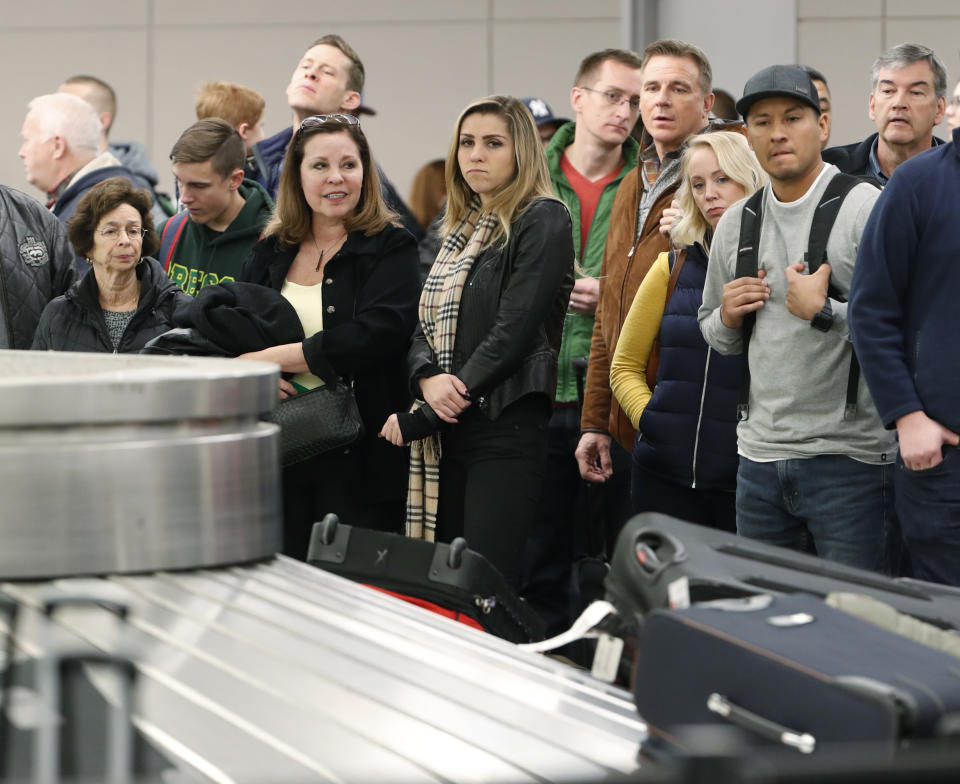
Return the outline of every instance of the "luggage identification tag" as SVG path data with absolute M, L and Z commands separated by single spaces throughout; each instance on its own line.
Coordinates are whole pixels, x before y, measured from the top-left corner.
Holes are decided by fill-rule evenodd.
M 690 602 L 689 579 L 684 576 L 673 581 L 667 586 L 668 604 L 671 609 L 684 609 L 689 608 Z
M 624 645 L 624 641 L 620 638 L 609 635 L 605 633 L 600 633 L 590 673 L 599 680 L 612 684 L 616 678 Z

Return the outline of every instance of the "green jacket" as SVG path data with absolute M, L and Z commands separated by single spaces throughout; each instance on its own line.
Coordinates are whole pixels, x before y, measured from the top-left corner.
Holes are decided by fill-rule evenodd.
M 204 286 L 236 280 L 251 249 L 258 240 L 273 210 L 273 202 L 266 190 L 256 182 L 246 178 L 238 189 L 245 202 L 240 212 L 223 232 L 217 232 L 188 218 L 173 250 L 167 270 L 169 276 L 182 290 L 193 297 Z
M 576 277 L 581 277 L 580 271 L 595 277 L 600 275 L 613 199 L 624 176 L 637 166 L 639 144 L 629 135 L 622 146 L 625 163 L 618 176 L 605 187 L 599 201 L 585 244 L 583 259 L 578 259 L 579 267 Z M 589 355 L 594 320 L 593 316 L 568 312 L 564 321 L 559 359 L 558 378 L 555 398 L 556 402 L 574 402 L 578 400 L 576 378 L 572 363 L 574 359 Z M 556 132 L 546 150 L 547 159 L 554 191 L 570 210 L 573 224 L 574 247 L 578 253 L 581 245 L 579 200 L 561 168 L 561 160 L 564 150 L 574 141 L 575 123 L 571 122 L 563 126 Z

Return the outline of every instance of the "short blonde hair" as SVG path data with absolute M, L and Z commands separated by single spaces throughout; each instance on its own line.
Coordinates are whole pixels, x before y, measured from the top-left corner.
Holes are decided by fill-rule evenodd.
M 742 134 L 729 131 L 699 133 L 689 139 L 682 157 L 682 175 L 677 197 L 683 216 L 671 229 L 671 239 L 676 246 L 684 247 L 698 242 L 707 245 L 709 224 L 694 201 L 690 182 L 689 169 L 690 161 L 694 153 L 708 146 L 714 153 L 721 170 L 744 188 L 747 197 L 769 182 L 768 177 Z
M 504 120 L 514 148 L 515 175 L 491 196 L 488 208 L 498 219 L 499 225 L 488 240 L 488 245 L 498 240 L 507 241 L 511 223 L 537 198 L 554 198 L 546 159 L 539 133 L 528 109 L 518 99 L 508 96 L 489 96 L 473 102 L 462 111 L 456 122 L 446 162 L 447 205 L 441 232 L 444 236 L 452 232 L 467 214 L 475 194 L 464 178 L 458 162 L 459 143 L 462 124 L 467 117 L 474 114 L 486 114 L 498 116 Z

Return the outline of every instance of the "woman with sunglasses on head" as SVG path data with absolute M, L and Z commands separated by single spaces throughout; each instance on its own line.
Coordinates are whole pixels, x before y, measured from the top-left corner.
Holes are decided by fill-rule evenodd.
M 409 355 L 410 382 L 425 405 L 410 414 L 391 415 L 380 434 L 394 444 L 412 443 L 407 529 L 410 536 L 449 541 L 461 535 L 516 585 L 518 559 L 539 498 L 544 470 L 547 428 L 557 376 L 557 356 L 566 307 L 573 282 L 574 251 L 570 216 L 565 206 L 553 196 L 540 136 L 526 107 L 515 98 L 494 96 L 471 103 L 458 118 L 446 162 L 447 202 L 441 250 L 429 274 L 420 302 L 420 325 Z
M 637 431 L 632 454 L 631 497 L 633 512 L 656 511 L 701 524 L 735 532 L 735 491 L 738 459 L 736 442 L 737 394 L 740 377 L 740 356 L 720 356 L 703 340 L 697 319 L 707 269 L 710 240 L 722 215 L 731 205 L 763 186 L 768 180 L 742 133 L 719 131 L 696 135 L 688 141 L 682 159 L 681 183 L 676 202 L 678 216 L 669 233 L 676 250 L 661 254 L 645 277 L 629 310 L 611 364 L 611 389 Z M 655 368 L 650 361 L 659 340 L 659 359 Z
M 242 269 L 241 280 L 265 285 L 280 291 L 296 309 L 307 337 L 303 342 L 280 345 L 243 357 L 277 362 L 284 372 L 280 393 L 281 399 L 319 386 L 324 380 L 339 377 L 352 381 L 366 435 L 355 447 L 322 455 L 284 469 L 284 553 L 305 559 L 312 524 L 328 512 L 336 512 L 344 523 L 398 532 L 402 527 L 406 487 L 406 456 L 376 438 L 385 416 L 410 402 L 404 362 L 415 320 L 419 285 L 417 243 L 383 202 L 377 170 L 356 116 L 337 114 L 306 117 L 290 142 L 282 170 L 275 213 Z
M 75 213 L 68 223 L 68 235 L 78 257 L 86 259 L 92 268 L 64 294 L 50 301 L 43 310 L 33 342 L 32 349 L 124 353 L 137 352 L 150 340 L 173 327 L 173 310 L 177 304 L 190 299 L 166 274 L 163 268 L 152 256 L 160 247 L 151 216 L 152 197 L 147 191 L 137 189 L 125 177 L 112 177 L 99 183 L 88 191 L 79 202 Z

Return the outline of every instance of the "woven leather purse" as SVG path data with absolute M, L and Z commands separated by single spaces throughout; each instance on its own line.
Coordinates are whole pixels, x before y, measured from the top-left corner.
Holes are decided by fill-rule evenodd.
M 282 401 L 263 419 L 280 425 L 280 453 L 282 465 L 286 467 L 334 450 L 347 448 L 360 440 L 365 432 L 352 386 L 342 381 L 336 381 L 296 395 Z

